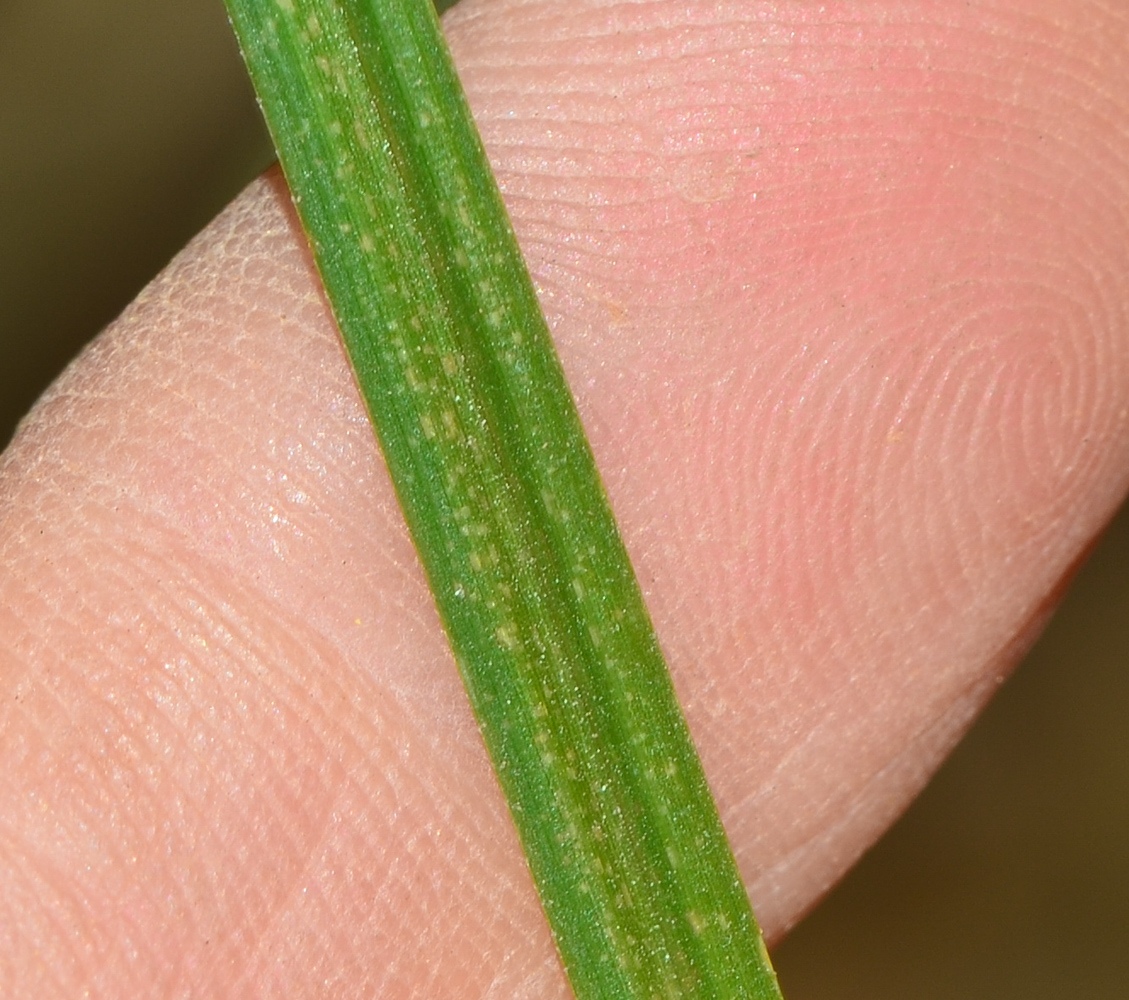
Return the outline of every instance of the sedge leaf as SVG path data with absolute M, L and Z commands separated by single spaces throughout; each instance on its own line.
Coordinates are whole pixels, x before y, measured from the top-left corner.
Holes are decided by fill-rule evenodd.
M 429 0 L 226 0 L 231 16 L 337 321 L 573 988 L 580 1000 L 678 998 L 777 1000 L 777 985 L 530 281 Z

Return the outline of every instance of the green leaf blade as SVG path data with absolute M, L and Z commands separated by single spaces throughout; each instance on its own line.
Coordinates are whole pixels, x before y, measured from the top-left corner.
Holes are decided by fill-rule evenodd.
M 581 999 L 662 997 L 775 1000 L 780 994 L 535 295 L 429 2 L 418 0 L 227 0 L 231 15 L 346 346 L 574 990 Z

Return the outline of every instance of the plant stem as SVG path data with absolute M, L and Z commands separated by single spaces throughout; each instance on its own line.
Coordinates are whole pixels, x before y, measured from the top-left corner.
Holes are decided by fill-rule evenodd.
M 777 985 L 546 327 L 429 0 L 226 0 L 367 407 L 574 989 L 581 998 L 778 998 Z

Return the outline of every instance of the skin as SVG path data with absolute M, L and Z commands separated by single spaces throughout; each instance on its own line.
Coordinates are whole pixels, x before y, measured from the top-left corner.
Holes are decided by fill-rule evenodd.
M 1039 630 L 1067 578 L 1129 487 L 1129 22 L 1114 2 L 806 3 L 465 0 L 447 20 L 452 47 L 548 316 L 755 907 L 770 938 L 779 938 L 903 809 Z M 0 471 L 0 994 L 31 997 L 567 997 L 542 916 L 280 178 L 268 174 L 209 227 L 72 366 L 26 420 Z

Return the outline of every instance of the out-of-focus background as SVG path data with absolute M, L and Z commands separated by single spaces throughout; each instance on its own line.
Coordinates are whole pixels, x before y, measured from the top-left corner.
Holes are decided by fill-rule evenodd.
M 1129 996 L 1129 578 L 1129 516 L 1122 514 L 1090 561 L 1045 636 L 913 809 L 777 951 L 777 963 L 789 1000 L 1123 1000 Z M 219 0 L 0 0 L 0 445 L 52 376 L 272 157 Z

